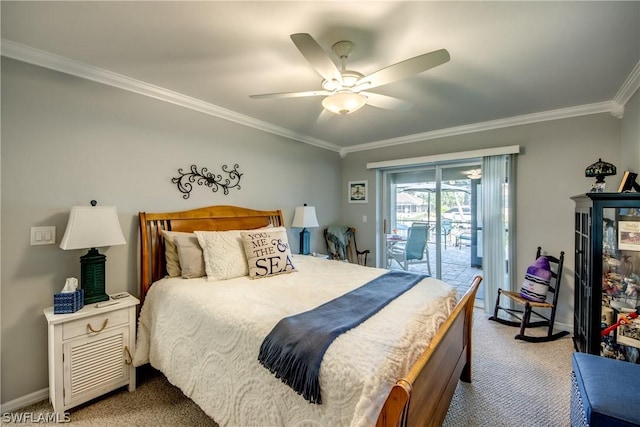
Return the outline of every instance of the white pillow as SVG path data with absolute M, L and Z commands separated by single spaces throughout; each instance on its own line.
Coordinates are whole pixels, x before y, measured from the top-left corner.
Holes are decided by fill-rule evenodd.
M 248 269 L 247 262 L 241 237 L 241 230 L 232 230 L 228 231 L 196 231 L 194 232 L 203 251 L 206 274 L 209 280 L 224 280 L 248 275 Z
M 297 271 L 292 262 L 291 253 L 287 238 L 286 230 L 283 226 L 275 228 L 246 231 L 241 232 L 246 257 L 248 261 L 249 275 L 250 279 L 260 278 Z

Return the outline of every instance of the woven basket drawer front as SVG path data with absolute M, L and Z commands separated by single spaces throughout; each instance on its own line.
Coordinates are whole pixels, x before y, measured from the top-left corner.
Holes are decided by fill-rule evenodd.
M 129 310 L 125 309 L 108 312 L 100 315 L 92 316 L 90 320 L 85 319 L 81 319 L 65 323 L 62 330 L 63 340 L 64 340 L 85 335 L 88 336 L 105 331 L 114 326 L 125 325 L 129 323 Z M 92 332 L 91 328 L 95 331 L 101 331 L 99 332 Z

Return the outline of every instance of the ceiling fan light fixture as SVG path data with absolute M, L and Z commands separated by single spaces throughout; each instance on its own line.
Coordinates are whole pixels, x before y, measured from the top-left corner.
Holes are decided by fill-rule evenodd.
M 338 80 L 332 79 L 334 80 L 324 80 L 322 83 L 322 88 L 327 91 L 332 92 L 338 90 L 341 86 L 340 82 L 336 81 Z
M 347 61 L 353 51 L 354 43 L 346 40 L 339 41 L 332 46 L 332 50 L 340 60 L 340 69 L 319 43 L 310 35 L 306 33 L 296 33 L 289 36 L 300 52 L 315 70 L 323 79 L 321 83 L 322 91 L 287 92 L 256 95 L 249 95 L 253 99 L 310 97 L 323 96 L 322 104 L 324 108 L 317 122 L 323 122 L 334 113 L 344 115 L 353 113 L 367 104 L 373 107 L 404 112 L 412 107 L 410 103 L 390 96 L 368 91 L 370 89 L 388 84 L 423 72 L 440 65 L 450 60 L 450 56 L 446 49 L 441 49 L 413 57 L 378 70 L 365 76 L 360 72 L 347 69 Z
M 481 169 L 473 169 L 471 170 L 470 170 L 462 172 L 464 174 L 470 179 L 480 179 L 482 175 L 482 173 Z
M 341 73 L 342 79 L 342 83 L 343 87 L 352 89 L 364 76 L 364 75 L 356 71 L 350 70 L 342 70 Z
M 323 107 L 327 110 L 335 114 L 339 114 L 344 115 L 353 113 L 363 107 L 366 103 L 366 97 L 357 93 L 349 92 L 338 92 L 338 93 L 325 97 L 322 102 Z

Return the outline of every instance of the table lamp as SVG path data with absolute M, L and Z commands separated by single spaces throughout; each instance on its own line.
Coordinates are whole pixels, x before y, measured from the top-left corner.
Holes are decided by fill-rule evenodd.
M 296 207 L 293 220 L 292 227 L 302 228 L 300 235 L 300 254 L 307 255 L 310 253 L 310 233 L 307 229 L 307 227 L 317 227 L 319 226 L 315 211 L 315 207 L 304 204 L 304 206 Z
M 60 245 L 63 250 L 89 249 L 88 253 L 80 257 L 81 269 L 80 287 L 84 290 L 84 303 L 89 304 L 108 300 L 109 296 L 105 293 L 105 268 L 106 256 L 99 253 L 97 248 L 102 247 L 126 244 L 119 222 L 115 206 L 96 206 L 96 201 L 92 200 L 90 206 L 76 206 L 72 207 L 66 229 Z
M 592 187 L 591 192 L 603 192 L 605 188 L 605 176 L 610 176 L 616 174 L 616 168 L 613 164 L 605 162 L 600 159 L 599 158 L 598 162 L 592 164 L 588 166 L 585 170 L 585 177 L 595 177 L 596 181 Z

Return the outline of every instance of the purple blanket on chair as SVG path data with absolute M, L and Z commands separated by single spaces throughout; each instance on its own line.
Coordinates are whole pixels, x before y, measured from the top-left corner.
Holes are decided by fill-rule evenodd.
M 284 318 L 278 323 L 263 341 L 258 358 L 261 364 L 310 402 L 322 404 L 319 381 L 320 365 L 323 357 L 330 344 L 341 334 L 355 327 L 375 314 L 390 302 L 408 290 L 428 276 L 402 271 L 391 271 L 348 293 L 306 312 Z

